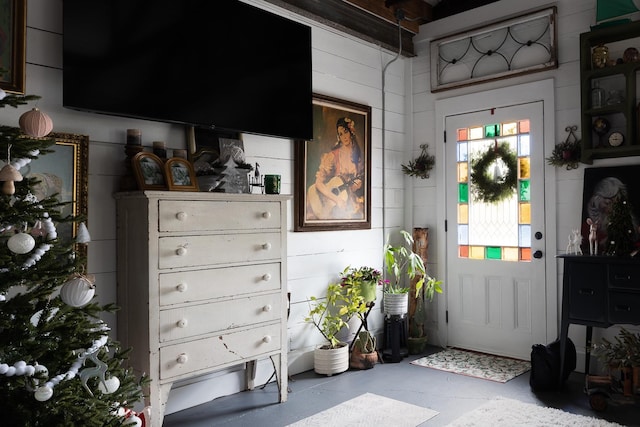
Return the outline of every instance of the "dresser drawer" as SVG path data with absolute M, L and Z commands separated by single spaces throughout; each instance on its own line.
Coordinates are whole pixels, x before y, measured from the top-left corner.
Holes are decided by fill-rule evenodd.
M 569 318 L 573 320 L 578 320 L 594 322 L 606 322 L 606 310 L 605 303 L 607 296 L 606 267 L 600 264 L 579 263 L 574 265 L 574 269 L 568 278 L 569 288 Z
M 274 293 L 265 295 L 254 296 L 204 304 L 200 304 L 160 311 L 159 328 L 160 342 L 164 342 L 238 328 L 244 326 L 272 321 L 280 319 L 282 314 L 282 298 L 280 293 Z
M 609 322 L 612 324 L 626 323 L 633 324 L 640 324 L 640 293 L 620 292 L 614 292 L 609 293 Z
M 185 232 L 243 230 L 260 229 L 280 229 L 280 203 L 264 201 L 256 202 L 201 201 L 197 203 L 182 200 L 159 200 L 159 232 Z
M 160 379 L 162 380 L 209 369 L 213 369 L 219 366 L 232 364 L 254 359 L 261 355 L 279 350 L 281 346 L 280 333 L 280 323 L 266 325 L 247 330 L 232 332 L 201 340 L 167 346 L 160 349 Z
M 609 285 L 611 288 L 632 289 L 640 290 L 640 270 L 637 265 L 623 264 L 611 264 L 609 267 Z
M 281 263 L 269 263 L 253 265 L 190 271 L 160 274 L 159 281 L 159 290 L 160 306 L 165 306 L 230 296 L 248 294 L 263 291 L 272 291 L 280 289 L 281 283 Z
M 245 263 L 270 260 L 278 260 L 281 256 L 281 233 L 251 233 L 249 234 L 219 235 L 202 235 L 171 237 L 161 237 L 158 242 L 159 260 L 159 268 L 163 269 L 181 267 L 192 267 L 210 265 L 216 265 L 228 263 Z

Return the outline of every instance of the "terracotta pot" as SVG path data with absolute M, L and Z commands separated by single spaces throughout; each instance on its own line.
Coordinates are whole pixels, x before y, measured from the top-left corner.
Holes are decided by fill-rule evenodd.
M 379 362 L 379 356 L 377 351 L 370 353 L 361 353 L 355 346 L 350 357 L 350 361 L 349 366 L 354 369 L 359 369 L 361 370 L 373 368 L 375 364 Z
M 636 395 L 640 394 L 640 366 L 634 366 L 633 369 L 633 391 Z

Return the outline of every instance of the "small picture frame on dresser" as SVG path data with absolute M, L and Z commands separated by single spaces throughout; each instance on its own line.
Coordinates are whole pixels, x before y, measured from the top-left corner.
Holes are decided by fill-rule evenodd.
M 192 164 L 188 160 L 178 157 L 174 157 L 167 160 L 164 165 L 165 174 L 167 178 L 169 190 L 186 191 L 198 191 L 198 184 Z
M 139 191 L 140 190 L 165 190 L 168 188 L 164 165 L 162 160 L 154 154 L 149 152 L 139 152 L 133 157 L 132 162 L 135 175 Z

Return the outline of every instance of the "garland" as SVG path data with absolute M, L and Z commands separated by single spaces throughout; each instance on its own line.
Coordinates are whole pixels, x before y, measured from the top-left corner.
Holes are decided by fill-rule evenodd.
M 470 178 L 473 186 L 475 196 L 481 201 L 488 203 L 495 203 L 505 199 L 511 196 L 516 188 L 517 180 L 517 155 L 510 150 L 507 143 L 503 143 L 490 148 L 478 158 L 472 161 Z M 501 159 L 505 164 L 507 168 L 506 176 L 496 179 L 488 173 L 487 169 L 496 159 Z

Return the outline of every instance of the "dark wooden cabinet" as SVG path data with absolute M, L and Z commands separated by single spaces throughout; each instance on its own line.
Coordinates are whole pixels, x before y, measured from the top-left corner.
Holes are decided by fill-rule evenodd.
M 564 267 L 563 282 L 561 328 L 560 332 L 561 366 L 564 366 L 564 357 L 569 326 L 571 324 L 587 325 L 585 365 L 585 372 L 589 373 L 589 368 L 592 331 L 593 326 L 605 328 L 617 324 L 640 324 L 640 259 L 623 257 L 598 256 L 577 256 L 563 255 Z

